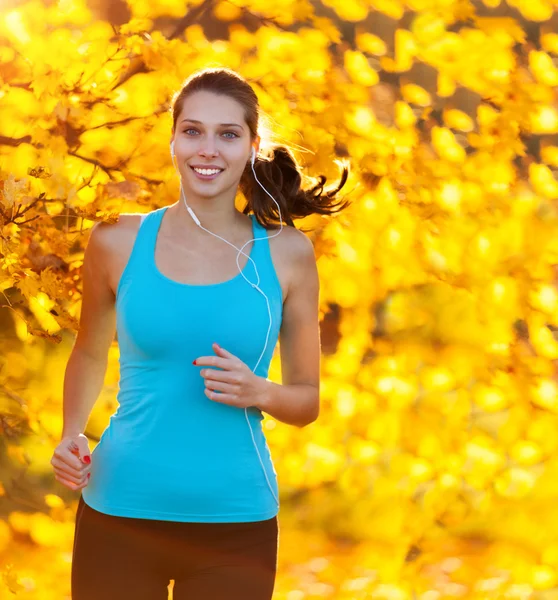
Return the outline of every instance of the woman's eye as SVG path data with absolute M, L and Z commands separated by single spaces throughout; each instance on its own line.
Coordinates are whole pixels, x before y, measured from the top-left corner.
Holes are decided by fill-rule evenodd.
M 229 139 L 234 139 L 239 137 L 238 134 L 232 131 L 228 131 L 221 134 L 224 136 L 228 138 Z M 193 128 L 188 128 L 182 131 L 187 135 L 191 136 L 199 134 L 199 131 Z

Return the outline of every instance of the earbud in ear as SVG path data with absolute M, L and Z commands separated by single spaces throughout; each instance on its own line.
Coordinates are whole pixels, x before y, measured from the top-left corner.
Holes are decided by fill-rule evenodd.
M 254 147 L 252 145 L 251 156 L 251 161 L 252 165 L 254 164 L 256 157 L 256 151 Z

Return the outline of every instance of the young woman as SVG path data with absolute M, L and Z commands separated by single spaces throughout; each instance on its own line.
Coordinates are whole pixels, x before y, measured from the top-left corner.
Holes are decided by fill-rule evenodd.
M 73 490 L 82 490 L 76 517 L 71 583 L 73 600 L 166 599 L 169 580 L 174 579 L 173 600 L 269 600 L 273 593 L 277 564 L 279 499 L 276 474 L 261 425 L 264 412 L 285 423 L 302 427 L 318 418 L 320 348 L 318 318 L 319 282 L 312 243 L 293 224 L 293 219 L 316 213 L 329 215 L 349 205 L 335 198 L 348 177 L 346 168 L 336 189 L 325 193 L 323 176 L 311 190 L 301 190 L 300 169 L 286 147 L 259 152 L 257 96 L 247 81 L 228 69 L 207 69 L 190 76 L 172 102 L 171 155 L 182 183 L 178 202 L 143 215 L 122 214 L 117 224 L 94 225 L 83 264 L 83 300 L 79 332 L 65 374 L 63 435 L 51 461 L 58 481 Z M 92 454 L 83 431 L 103 383 L 109 349 L 116 329 L 120 351 L 119 406 Z M 283 384 L 274 384 L 265 378 L 279 336 Z M 242 213 L 234 207 L 239 188 L 249 202 Z

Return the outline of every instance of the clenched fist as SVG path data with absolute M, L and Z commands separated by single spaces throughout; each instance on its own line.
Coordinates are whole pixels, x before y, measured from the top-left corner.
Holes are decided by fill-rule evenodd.
M 80 490 L 87 486 L 89 482 L 91 466 L 91 457 L 87 438 L 83 433 L 78 435 L 70 436 L 63 438 L 54 451 L 51 461 L 55 474 L 55 478 L 65 486 L 74 491 Z

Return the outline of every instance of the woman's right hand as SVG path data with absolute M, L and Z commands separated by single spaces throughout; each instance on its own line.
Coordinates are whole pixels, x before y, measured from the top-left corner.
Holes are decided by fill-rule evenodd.
M 54 451 L 51 461 L 54 471 L 56 479 L 65 486 L 74 491 L 80 490 L 87 486 L 89 482 L 91 467 L 91 455 L 89 449 L 88 440 L 86 436 L 80 433 L 76 435 L 63 438 Z

